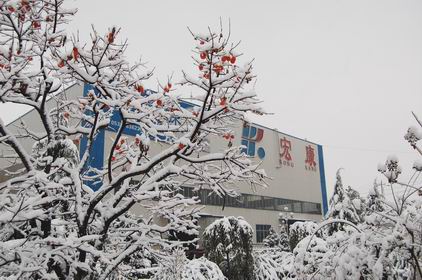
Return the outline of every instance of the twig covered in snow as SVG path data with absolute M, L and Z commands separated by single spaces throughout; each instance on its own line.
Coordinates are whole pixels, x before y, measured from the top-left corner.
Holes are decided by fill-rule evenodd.
M 158 91 L 146 90 L 145 82 L 152 74 L 141 61 L 131 64 L 125 59 L 126 41 L 120 42 L 118 28 L 112 27 L 104 35 L 93 29 L 90 42 L 86 44 L 67 34 L 64 28 L 76 11 L 63 8 L 64 0 L 20 1 L 0 0 L 0 102 L 29 105 L 38 113 L 43 128 L 41 132 L 34 132 L 24 124 L 18 138 L 0 122 L 0 142 L 14 151 L 27 170 L 0 186 L 0 278 L 67 279 L 111 279 L 118 273 L 128 278 L 134 269 L 147 266 L 147 260 L 162 257 L 161 251 L 171 250 L 183 243 L 166 238 L 174 231 L 197 235 L 198 199 L 185 197 L 178 193 L 181 182 L 188 180 L 190 185 L 202 185 L 219 194 L 233 194 L 228 184 L 233 181 L 241 181 L 256 185 L 265 185 L 265 173 L 244 154 L 240 147 L 232 146 L 231 127 L 245 119 L 245 112 L 263 113 L 255 94 L 251 91 L 250 84 L 255 77 L 251 60 L 243 66 L 239 63 L 240 57 L 223 32 L 210 32 L 206 35 L 193 34 L 196 45 L 194 52 L 195 74 L 188 76 L 185 71 L 183 81 L 177 85 L 170 80 L 160 86 Z M 104 150 L 106 160 L 101 166 L 92 166 L 93 147 L 99 134 L 110 125 L 112 117 L 117 115 L 122 119 L 110 150 Z M 75 101 L 58 97 L 66 86 L 76 83 L 88 85 L 92 89 Z M 196 87 L 199 93 L 191 99 L 197 104 L 187 109 L 180 104 L 187 101 L 174 97 L 179 85 Z M 227 149 L 203 156 L 208 138 L 219 137 L 229 140 Z M 139 126 L 139 134 L 131 139 L 124 136 L 123 130 L 130 125 Z M 35 144 L 29 154 L 19 143 L 25 140 Z M 149 147 L 160 141 L 163 147 L 159 153 L 151 153 Z M 141 216 L 130 210 L 141 205 L 146 213 Z M 52 97 L 58 105 L 49 110 L 45 104 Z M 76 141 L 85 140 L 85 149 L 79 151 Z M 214 269 L 206 261 L 201 269 Z M 95 184 L 97 191 L 91 190 Z

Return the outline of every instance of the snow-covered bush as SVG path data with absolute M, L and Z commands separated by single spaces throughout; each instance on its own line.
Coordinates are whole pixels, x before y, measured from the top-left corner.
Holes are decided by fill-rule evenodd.
M 162 258 L 158 270 L 152 278 L 152 280 L 174 280 L 172 279 L 178 280 L 182 279 L 182 273 L 188 260 L 186 257 L 184 249 L 177 248 L 172 252 L 167 253 L 167 258 Z
M 399 177 L 401 169 L 397 157 L 389 156 L 384 164 L 379 166 L 379 171 L 386 177 L 387 181 L 375 185 L 362 208 L 362 200 L 356 191 L 342 192 L 342 188 L 337 188 L 337 196 L 331 206 L 335 207 L 343 201 L 349 201 L 341 207 L 330 211 L 339 215 L 332 214 L 315 229 L 315 233 L 302 240 L 294 250 L 295 257 L 294 268 L 289 277 L 295 276 L 300 279 L 415 279 L 422 276 L 420 264 L 422 260 L 421 240 L 422 234 L 422 199 L 419 193 L 421 188 L 418 179 L 420 171 L 416 168 L 411 180 L 407 183 L 401 182 Z M 377 188 L 384 186 L 392 193 L 392 199 L 386 199 Z M 319 232 L 324 233 L 327 228 L 336 229 L 318 236 Z M 404 187 L 400 193 L 396 192 L 397 185 Z M 336 186 L 341 186 L 341 181 L 338 175 Z M 353 203 L 353 197 L 359 199 L 360 203 Z M 412 147 L 418 149 L 417 143 L 411 142 Z
M 265 247 L 270 248 L 277 248 L 283 251 L 290 251 L 289 237 L 287 233 L 283 231 L 278 231 L 278 232 L 271 227 L 269 231 L 269 233 L 263 241 Z
M 366 209 L 365 208 L 365 202 L 360 196 L 358 192 L 349 186 L 346 190 L 343 186 L 342 179 L 340 174 L 340 170 L 338 170 L 336 176 L 336 182 L 333 194 L 330 200 L 330 207 L 327 216 L 332 219 L 341 219 L 349 221 L 353 223 L 353 224 L 357 224 L 361 222 L 363 213 Z M 331 234 L 335 231 L 343 229 L 344 224 L 338 223 L 334 223 L 329 226 L 328 230 L 328 234 Z
M 187 263 L 184 268 L 182 274 L 182 279 L 185 280 L 222 280 L 226 279 L 222 272 L 218 266 L 218 265 L 208 260 L 204 257 L 200 257 L 202 258 L 192 260 Z
M 0 279 L 103 279 L 132 276 L 134 268 L 147 266 L 145 259 L 158 263 L 183 242 L 166 239 L 170 232 L 181 232 L 191 235 L 197 235 L 197 199 L 184 197 L 179 193 L 181 185 L 189 187 L 201 185 L 220 195 L 234 195 L 229 186 L 232 181 L 242 181 L 257 185 L 264 184 L 265 173 L 247 158 L 240 147 L 231 144 L 232 127 L 245 119 L 247 112 L 262 113 L 250 82 L 254 80 L 252 60 L 239 62 L 240 56 L 222 29 L 201 34 L 192 33 L 194 45 L 193 63 L 195 67 L 191 75 L 184 71 L 182 82 L 174 83 L 170 80 L 154 85 L 155 91 L 145 89 L 152 74 L 141 61 L 130 63 L 126 60 L 127 41 L 119 38 L 120 29 L 113 27 L 104 32 L 93 30 L 88 44 L 66 32 L 66 25 L 76 10 L 63 7 L 64 0 L 20 1 L 0 0 L 0 102 L 8 104 L 21 104 L 31 107 L 39 120 L 38 131 L 22 123 L 18 130 L 8 128 L 0 119 L 0 144 L 3 151 L 11 151 L 7 156 L 13 164 L 14 176 L 0 186 Z M 116 130 L 111 146 L 104 148 L 104 160 L 97 165 L 92 164 L 97 158 L 93 148 L 105 129 Z M 229 139 L 226 149 L 205 155 L 201 152 L 207 148 L 207 139 L 213 137 Z M 76 99 L 67 99 L 66 88 L 76 83 L 86 86 L 87 92 Z M 183 100 L 176 94 L 182 86 L 191 88 L 193 97 Z M 127 127 L 137 127 L 139 134 L 131 138 L 124 135 Z M 143 216 L 131 211 L 136 205 L 144 207 Z M 159 151 L 153 153 L 151 148 L 156 141 L 161 143 Z M 32 152 L 25 149 L 23 143 L 34 143 Z M 188 108 L 181 106 L 182 100 L 194 104 Z
M 377 186 L 375 182 L 373 187 L 369 192 L 366 201 L 365 205 L 366 207 L 365 215 L 369 215 L 372 213 L 377 212 L 381 212 L 385 211 L 385 204 L 382 202 L 386 199 L 385 198 L 380 191 Z
M 275 247 L 267 249 L 265 253 L 278 263 L 284 272 L 282 279 L 312 279 L 316 280 L 331 279 L 363 280 L 370 279 L 404 279 L 408 280 L 422 278 L 422 271 L 421 267 L 422 259 L 422 185 L 419 179 L 422 171 L 422 164 L 417 160 L 413 166 L 414 173 L 408 182 L 402 182 L 400 178 L 402 171 L 397 156 L 388 156 L 385 163 L 377 165 L 379 172 L 385 176 L 386 182 L 375 183 L 366 200 L 362 199 L 359 193 L 350 187 L 344 188 L 338 171 L 334 193 L 330 203 L 329 213 L 324 221 L 318 224 L 311 224 L 296 223 L 290 227 L 290 241 L 294 247 L 292 257 L 284 255 L 280 258 L 274 257 L 283 252 Z M 410 144 L 422 156 L 422 149 L 417 145 L 421 135 L 416 128 L 410 128 L 404 137 Z M 274 233 L 268 239 L 268 244 L 274 244 Z M 387 199 L 383 191 L 390 192 L 392 199 Z M 422 128 L 422 122 L 415 116 L 418 123 Z M 273 262 L 262 262 L 268 267 Z M 277 260 L 289 260 L 286 262 Z
M 280 278 L 280 273 L 278 273 L 278 271 L 279 267 L 277 262 L 267 254 L 261 252 L 259 253 L 255 253 L 254 256 L 254 269 L 255 279 L 260 280 L 279 280 Z
M 294 268 L 294 254 L 291 252 L 279 251 L 270 254 L 271 258 L 276 262 L 277 262 L 278 266 L 277 272 L 280 274 L 280 279 L 284 279 L 293 278 L 295 277 Z
M 307 221 L 303 222 L 296 222 L 291 225 L 289 229 L 289 242 L 291 250 L 293 251 L 293 250 L 301 240 L 305 238 L 305 237 L 313 234 L 317 228 L 317 224 L 314 222 L 310 221 Z
M 330 204 L 331 208 L 326 220 L 322 222 L 314 229 L 314 233 L 304 238 L 294 249 L 294 266 L 286 279 L 386 279 L 422 279 L 422 204 L 420 174 L 422 170 L 420 162 L 416 161 L 413 166 L 414 174 L 406 183 L 400 180 L 402 171 L 397 156 L 388 156 L 384 164 L 378 164 L 378 171 L 385 176 L 386 182 L 375 183 L 366 201 L 361 198 L 358 192 L 350 188 L 344 190 L 339 172 L 337 174 L 337 179 L 334 194 Z M 413 127 L 407 131 L 405 138 L 418 153 L 422 156 L 422 149 L 418 146 L 418 142 L 421 138 L 418 130 Z M 387 199 L 380 187 L 391 194 L 391 198 Z M 418 123 L 422 128 L 422 122 L 414 115 Z
M 185 251 L 178 248 L 171 253 L 167 258 L 163 259 L 164 262 L 160 264 L 160 267 L 151 280 L 222 280 L 226 279 L 217 264 L 214 263 L 208 260 L 204 257 L 197 259 L 189 260 L 186 258 Z
M 273 247 L 275 248 L 257 249 L 254 253 L 254 270 L 256 279 L 288 279 L 294 276 L 294 257 L 293 253 L 285 251 L 281 251 L 279 247 Z
M 294 256 L 294 273 L 298 279 L 308 279 L 317 273 L 321 272 L 321 269 L 324 268 L 324 258 L 327 258 L 326 254 L 328 250 L 327 246 L 326 241 L 316 236 L 308 235 L 299 241 L 293 252 Z
M 254 279 L 254 273 L 253 269 L 254 265 L 252 248 L 253 228 L 241 217 L 228 216 L 217 220 L 210 224 L 205 230 L 203 234 L 203 239 L 205 251 L 205 256 L 211 261 L 219 265 L 225 276 L 229 279 L 237 280 L 250 279 Z

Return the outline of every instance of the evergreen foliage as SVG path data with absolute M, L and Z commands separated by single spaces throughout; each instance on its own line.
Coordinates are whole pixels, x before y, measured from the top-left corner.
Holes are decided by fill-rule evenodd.
M 231 216 L 219 219 L 215 221 L 206 228 L 203 235 L 203 239 L 206 258 L 219 265 L 224 274 L 228 279 L 239 280 L 250 280 L 255 279 L 253 267 L 254 267 L 254 263 L 252 249 L 253 228 L 241 217 L 235 217 Z

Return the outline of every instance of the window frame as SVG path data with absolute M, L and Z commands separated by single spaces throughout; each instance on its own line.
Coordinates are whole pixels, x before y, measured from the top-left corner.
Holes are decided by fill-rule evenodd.
M 256 224 L 255 228 L 256 238 L 256 243 L 263 243 L 264 239 L 269 235 L 270 231 L 271 225 L 265 224 Z

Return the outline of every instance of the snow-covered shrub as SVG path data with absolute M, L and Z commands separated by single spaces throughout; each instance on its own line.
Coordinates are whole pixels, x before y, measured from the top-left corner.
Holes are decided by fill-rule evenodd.
M 241 217 L 228 216 L 217 220 L 210 224 L 205 230 L 203 234 L 203 239 L 205 251 L 205 256 L 211 261 L 219 265 L 225 276 L 229 279 L 237 280 L 250 279 L 254 279 L 253 264 L 252 240 L 253 236 L 253 228 Z
M 385 165 L 381 165 L 380 172 L 386 176 L 387 182 L 382 184 L 391 191 L 393 198 L 389 200 L 377 189 L 381 184 L 375 184 L 363 208 L 359 203 L 345 203 L 346 207 L 341 207 L 337 214 L 343 213 L 343 219 L 339 219 L 340 216 L 331 215 L 316 228 L 315 234 L 308 236 L 299 243 L 294 250 L 295 257 L 294 274 L 299 279 L 387 279 L 415 279 L 422 277 L 420 264 L 422 260 L 422 198 L 419 194 L 421 187 L 417 184 L 420 171 L 415 168 L 415 173 L 409 183 L 399 182 L 399 173 L 393 170 L 401 170 L 397 158 L 389 156 Z M 359 193 L 345 191 L 342 198 L 332 204 L 333 208 L 342 201 L 353 201 L 352 197 L 359 198 Z M 398 184 L 406 188 L 399 194 L 395 190 Z M 366 209 L 359 214 L 359 219 L 346 219 L 356 217 L 359 209 Z M 325 232 L 326 228 L 336 229 L 318 236 L 319 232 Z M 340 186 L 339 179 L 336 186 Z M 391 179 L 394 172 L 394 180 Z
M 294 256 L 294 273 L 297 279 L 309 279 L 316 274 L 329 275 L 326 270 L 330 270 L 326 266 L 327 253 L 330 251 L 325 240 L 316 236 L 312 235 L 308 235 L 299 241 L 293 252 Z
M 358 192 L 349 186 L 346 190 L 343 186 L 342 179 L 340 174 L 340 170 L 338 170 L 336 176 L 336 182 L 333 194 L 330 200 L 330 207 L 327 216 L 332 219 L 340 219 L 349 221 L 354 224 L 357 224 L 361 222 L 363 213 L 366 209 L 365 208 L 365 202 L 360 196 Z M 328 233 L 331 234 L 335 231 L 343 229 L 344 224 L 336 223 L 332 223 L 328 229 Z
M 276 232 L 272 226 L 269 230 L 269 234 L 267 235 L 263 241 L 264 246 L 270 248 L 272 248 L 278 246 L 279 242 L 279 236 L 278 232 Z
M 280 273 L 278 273 L 278 271 L 279 267 L 277 262 L 267 254 L 261 252 L 259 253 L 255 253 L 254 256 L 254 269 L 255 279 L 258 280 L 279 280 L 280 278 Z
M 293 250 L 299 242 L 307 236 L 308 236 L 314 233 L 317 228 L 317 224 L 314 222 L 308 221 L 304 221 L 306 222 L 296 222 L 291 225 L 289 229 L 289 242 L 291 250 Z
M 287 279 L 294 278 L 294 254 L 290 252 L 285 251 L 281 251 L 277 246 L 273 248 L 259 249 L 254 252 L 254 262 L 255 266 L 254 268 L 255 274 L 257 279 Z M 274 278 L 275 273 L 278 278 Z
M 210 261 L 204 257 L 200 257 L 202 258 L 192 260 L 187 263 L 184 268 L 182 274 L 182 280 L 223 280 L 227 278 L 223 274 L 218 265 Z
M 286 232 L 282 231 L 277 232 L 271 227 L 269 231 L 269 233 L 263 241 L 265 247 L 272 248 L 277 248 L 283 251 L 290 251 L 290 247 L 288 234 Z
M 166 258 L 162 258 L 159 263 L 159 266 L 157 271 L 152 279 L 153 280 L 174 280 L 172 279 L 178 280 L 182 279 L 182 274 L 186 264 L 188 260 L 183 249 L 177 248 L 171 252 L 168 252 Z
M 376 182 L 373 187 L 369 192 L 366 201 L 365 205 L 366 207 L 365 216 L 369 215 L 375 212 L 383 212 L 385 209 L 385 204 L 382 202 L 386 199 L 385 198 L 377 187 Z
M 384 231 L 380 228 L 374 228 L 374 223 L 370 225 L 363 223 L 358 225 L 354 228 L 350 226 L 345 230 L 336 231 L 330 235 L 326 235 L 321 238 L 314 236 L 310 236 L 301 241 L 295 249 L 295 272 L 299 279 L 345 279 L 349 280 L 358 279 L 412 279 L 414 271 L 412 265 L 411 254 L 404 242 L 398 242 L 398 240 L 407 240 L 406 233 L 394 234 L 387 226 Z M 335 222 L 341 222 L 340 219 Z
M 226 279 L 218 265 L 210 261 L 204 257 L 197 259 L 189 260 L 186 258 L 185 251 L 181 249 L 176 249 L 163 260 L 154 276 L 150 280 L 222 280 Z

